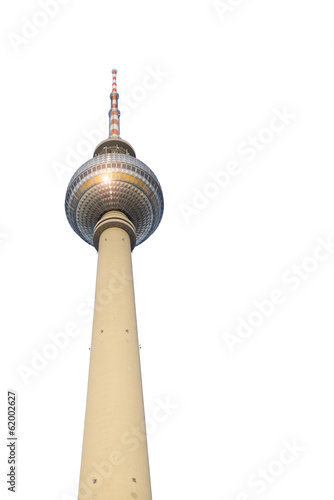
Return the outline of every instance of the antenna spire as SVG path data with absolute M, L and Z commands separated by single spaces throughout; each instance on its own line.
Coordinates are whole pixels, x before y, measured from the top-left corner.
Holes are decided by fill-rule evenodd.
M 109 119 L 110 117 L 109 126 L 109 137 L 120 137 L 119 132 L 120 134 L 120 127 L 119 122 L 120 112 L 118 109 L 118 100 L 119 96 L 117 92 L 117 82 L 116 80 L 117 70 L 113 68 L 112 73 L 113 80 L 112 85 L 112 93 L 110 94 L 111 104 L 111 108 L 109 112 Z

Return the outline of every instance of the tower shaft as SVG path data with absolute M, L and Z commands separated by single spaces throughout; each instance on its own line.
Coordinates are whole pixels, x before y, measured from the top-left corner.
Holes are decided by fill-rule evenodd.
M 95 228 L 95 237 L 99 249 L 92 338 L 85 422 L 79 490 L 79 500 L 151 500 L 151 493 L 143 400 L 135 305 L 131 255 L 131 223 L 125 215 L 119 212 L 109 212 L 102 217 Z

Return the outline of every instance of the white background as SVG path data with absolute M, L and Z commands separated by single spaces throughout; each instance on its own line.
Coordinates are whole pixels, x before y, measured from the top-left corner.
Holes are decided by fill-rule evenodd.
M 92 317 L 80 315 L 94 295 L 97 253 L 71 230 L 63 211 L 67 183 L 76 168 L 69 165 L 68 152 L 84 148 L 85 134 L 98 128 L 110 109 L 111 69 L 118 68 L 118 89 L 122 106 L 121 136 L 132 144 L 139 158 L 155 172 L 164 190 L 165 214 L 156 234 L 133 252 L 136 298 L 146 415 L 151 428 L 148 439 L 153 496 L 155 500 L 185 499 L 202 500 L 306 499 L 333 498 L 333 419 L 334 253 L 322 251 L 320 264 L 312 258 L 320 238 L 334 240 L 333 153 L 333 6 L 331 0 L 260 0 L 226 1 L 226 14 L 210 0 L 156 1 L 63 1 L 53 16 L 45 16 L 38 0 L 8 2 L 2 14 L 1 169 L 0 254 L 1 260 L 1 479 L 2 497 L 13 498 L 5 485 L 8 468 L 6 444 L 6 390 L 13 389 L 18 393 L 18 500 L 75 500 L 79 478 Z M 71 321 L 81 330 L 44 368 L 23 379 L 22 366 L 32 368 L 33 352 L 42 353 L 52 334 L 62 332 Z M 237 336 L 237 326 L 257 309 L 253 302 L 268 300 L 274 288 L 280 290 L 285 303 L 269 307 L 270 313 L 244 340 Z M 213 173 L 222 172 L 230 161 L 238 161 L 238 172 L 225 187 L 211 186 Z M 175 406 L 164 422 L 156 424 L 152 418 L 159 399 Z M 267 142 L 251 161 L 242 144 L 259 135 Z M 275 109 L 291 116 L 280 132 L 262 131 L 274 122 Z M 287 441 L 300 449 L 290 464 L 278 465 Z M 270 473 L 257 489 L 247 481 L 263 467 Z M 80 156 L 77 166 L 91 158 L 97 139 Z M 305 266 L 301 279 L 291 280 L 293 265 Z M 226 332 L 240 340 L 230 352 Z M 41 25 L 27 36 L 27 21 Z M 194 211 L 185 218 L 185 206 Z M 161 76 L 148 78 L 152 71 Z M 66 167 L 60 176 L 59 165 Z

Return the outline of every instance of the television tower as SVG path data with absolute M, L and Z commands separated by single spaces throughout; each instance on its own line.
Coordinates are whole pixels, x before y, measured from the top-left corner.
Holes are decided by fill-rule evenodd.
M 133 147 L 120 137 L 118 98 L 116 78 L 117 71 L 113 68 L 109 136 L 96 147 L 93 157 L 76 171 L 68 185 L 65 204 L 66 216 L 73 230 L 85 241 L 96 248 L 98 255 L 97 276 L 87 398 L 78 500 L 151 500 L 151 492 L 137 329 L 131 256 L 132 250 L 150 236 L 158 226 L 162 217 L 164 204 L 162 190 L 157 177 L 144 163 L 137 159 Z

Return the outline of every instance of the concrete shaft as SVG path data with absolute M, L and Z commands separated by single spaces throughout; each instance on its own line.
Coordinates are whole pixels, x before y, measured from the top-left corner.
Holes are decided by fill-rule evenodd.
M 110 213 L 109 211 L 107 228 L 100 234 L 96 290 L 85 423 L 79 489 L 79 500 L 151 500 L 151 493 L 140 364 L 135 307 L 131 254 L 130 236 L 126 230 L 120 227 L 110 227 Z M 119 217 L 126 217 L 118 212 L 112 212 Z

